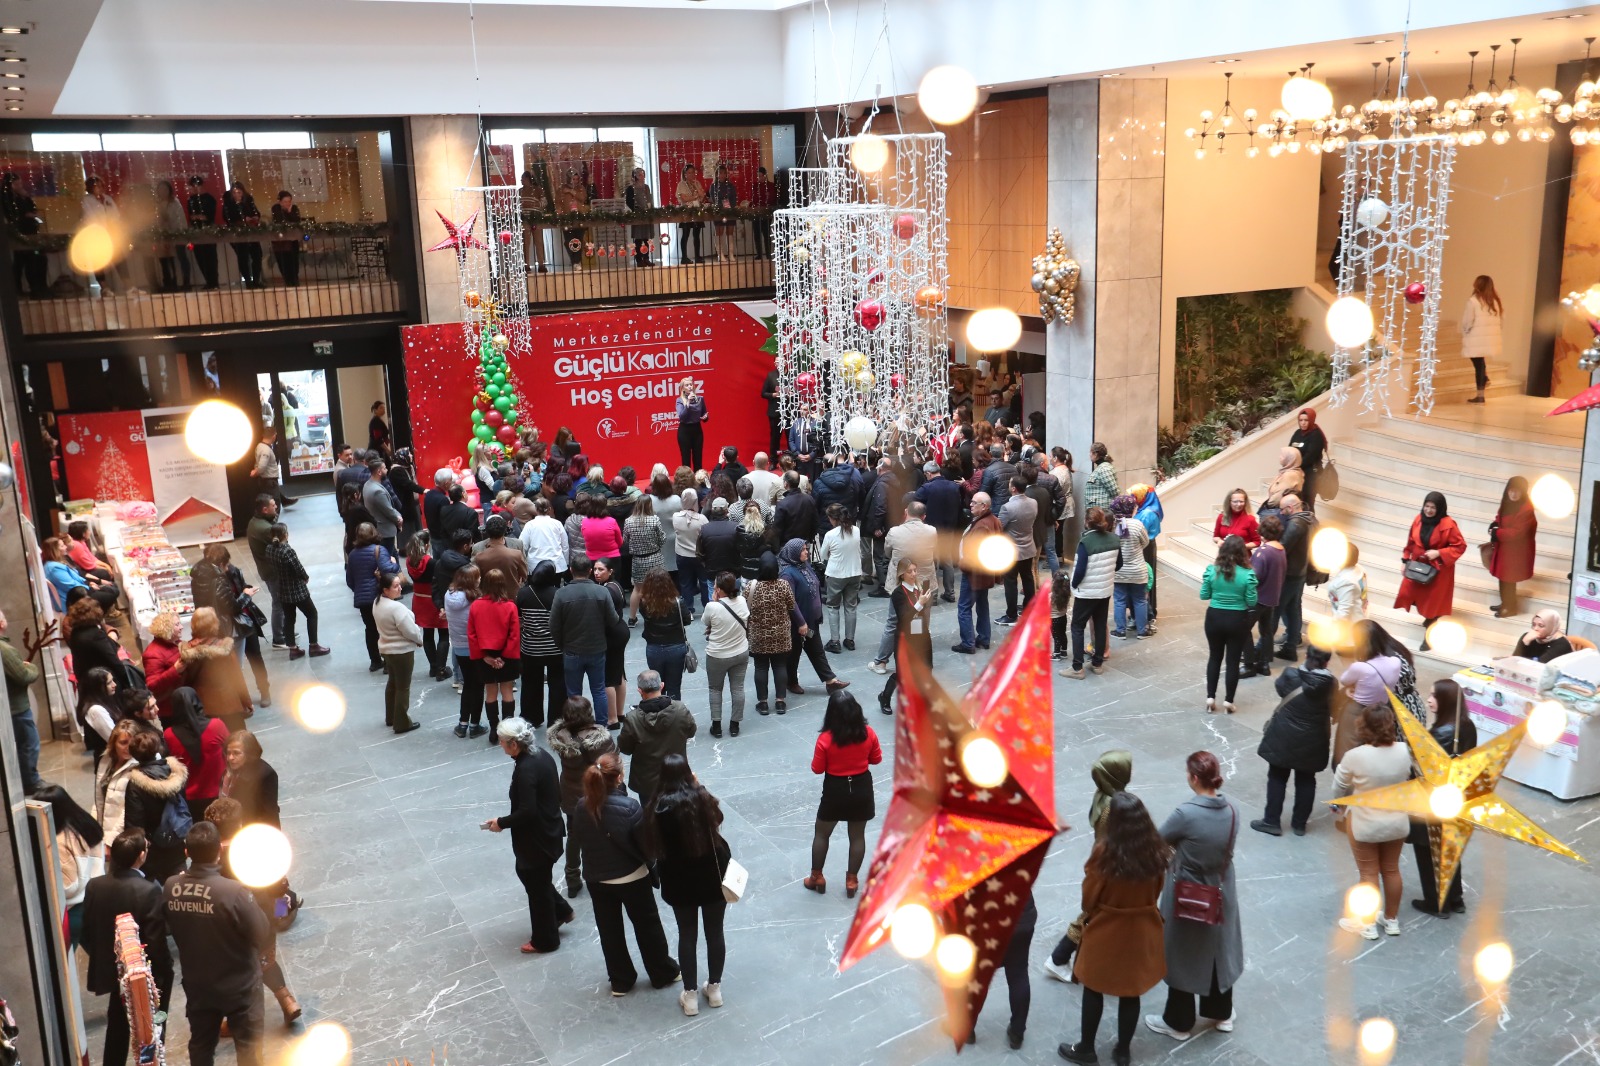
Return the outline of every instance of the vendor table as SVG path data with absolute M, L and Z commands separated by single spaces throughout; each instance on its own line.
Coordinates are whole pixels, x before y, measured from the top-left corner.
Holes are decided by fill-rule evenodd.
M 1543 749 L 1526 742 L 1521 745 L 1504 772 L 1504 777 L 1545 791 L 1565 800 L 1600 794 L 1600 726 L 1593 715 L 1600 706 L 1578 705 L 1549 696 L 1531 696 L 1527 691 L 1497 682 L 1492 674 L 1470 668 L 1456 673 L 1453 678 L 1462 687 L 1466 708 L 1476 726 L 1481 744 L 1524 721 L 1533 704 L 1552 698 L 1568 711 L 1568 727 L 1559 740 Z
M 150 622 L 163 609 L 179 614 L 184 640 L 188 637 L 189 620 L 194 608 L 189 583 L 189 561 L 175 548 L 171 547 L 153 513 L 147 518 L 127 518 L 127 503 L 103 502 L 94 507 L 94 524 L 116 578 L 126 597 L 141 649 L 151 641 Z

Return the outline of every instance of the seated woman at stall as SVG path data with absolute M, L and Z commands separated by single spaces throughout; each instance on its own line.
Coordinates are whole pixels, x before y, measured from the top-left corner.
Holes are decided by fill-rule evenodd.
M 1532 659 L 1541 663 L 1548 663 L 1559 656 L 1567 654 L 1574 650 L 1573 644 L 1563 632 L 1563 620 L 1561 614 L 1551 608 L 1535 612 L 1531 622 L 1531 628 L 1519 638 L 1512 655 Z
M 51 587 L 52 598 L 57 611 L 66 611 L 68 594 L 75 588 L 84 587 L 93 599 L 106 611 L 113 610 L 121 594 L 115 585 L 94 576 L 83 576 L 68 560 L 65 542 L 60 537 L 49 537 L 40 544 L 44 574 Z

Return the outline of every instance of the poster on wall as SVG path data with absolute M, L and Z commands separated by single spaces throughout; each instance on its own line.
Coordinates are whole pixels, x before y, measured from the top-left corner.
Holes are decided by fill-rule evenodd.
M 688 375 L 698 383 L 708 404 L 702 467 L 710 469 L 723 446 L 734 445 L 745 463 L 768 442 L 766 406 L 759 393 L 773 358 L 759 350 L 769 334 L 758 316 L 770 313 L 770 304 L 720 303 L 536 316 L 530 320 L 531 349 L 525 354 L 509 353 L 510 378 L 525 422 L 539 427 L 541 440 L 550 441 L 561 426 L 569 428 L 589 459 L 613 476 L 621 466 L 633 466 L 644 483 L 657 461 L 673 468 L 679 464 L 676 403 L 679 380 Z M 402 327 L 414 449 L 423 473 L 470 459 L 477 359 L 463 340 L 461 323 Z
M 1588 572 L 1578 572 L 1573 575 L 1572 602 L 1572 619 L 1594 625 L 1600 625 L 1600 575 Z
M 326 160 L 319 158 L 284 158 L 278 161 L 284 189 L 292 193 L 296 201 L 303 203 L 326 203 L 329 199 L 329 186 Z
M 170 543 L 178 547 L 232 539 L 233 530 L 225 468 L 199 459 L 190 452 L 182 435 L 190 407 L 175 407 L 119 412 L 62 415 L 58 418 L 69 497 L 110 501 L 141 500 L 153 503 Z

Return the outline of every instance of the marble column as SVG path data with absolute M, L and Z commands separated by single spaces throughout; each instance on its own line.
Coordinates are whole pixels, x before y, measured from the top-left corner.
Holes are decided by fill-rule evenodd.
M 483 185 L 481 163 L 476 156 L 477 121 L 473 116 L 419 116 L 409 119 L 412 175 L 419 248 L 428 248 L 445 235 L 436 210 L 451 219 L 454 211 L 453 194 L 458 187 Z M 443 253 L 422 253 L 419 274 L 426 323 L 459 321 L 462 316 L 457 265 L 453 255 Z M 478 236 L 483 237 L 483 224 L 480 218 Z
M 1154 479 L 1159 398 L 1165 81 L 1154 79 L 1102 79 L 1054 84 L 1049 91 L 1049 134 L 1048 223 L 1061 229 L 1069 252 L 1081 265 L 1075 322 L 1047 327 L 1047 435 L 1051 443 L 1065 442 L 1080 470 L 1086 467 L 1090 443 L 1102 441 L 1111 453 L 1122 484 Z

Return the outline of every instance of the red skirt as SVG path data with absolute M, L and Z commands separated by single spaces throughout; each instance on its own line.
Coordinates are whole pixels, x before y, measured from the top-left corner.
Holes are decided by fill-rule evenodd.
M 431 594 L 431 583 L 414 583 L 412 605 L 415 621 L 421 629 L 447 629 L 447 621 L 444 615 L 434 603 Z

